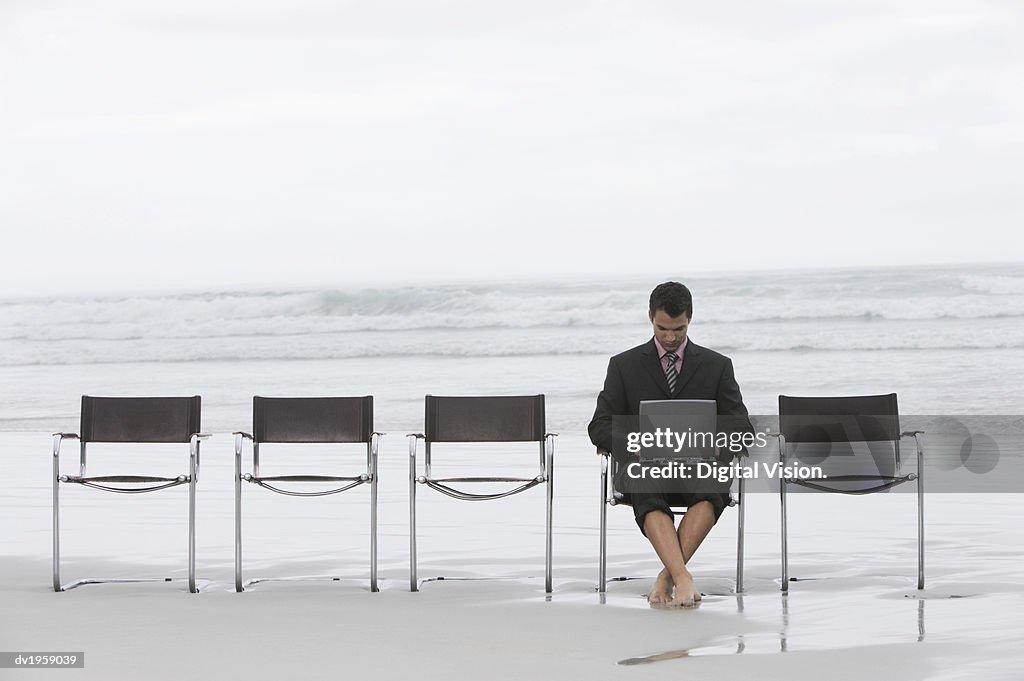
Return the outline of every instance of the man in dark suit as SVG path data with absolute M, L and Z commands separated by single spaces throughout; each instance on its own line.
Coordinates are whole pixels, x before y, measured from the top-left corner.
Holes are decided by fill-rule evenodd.
M 625 450 L 617 432 L 613 438 L 613 416 L 638 415 L 641 400 L 704 399 L 716 401 L 718 414 L 732 417 L 741 430 L 750 430 L 747 410 L 735 379 L 731 360 L 715 351 L 699 346 L 688 340 L 687 333 L 692 315 L 692 297 L 685 285 L 668 281 L 656 287 L 650 296 L 649 317 L 655 334 L 651 340 L 611 358 L 593 418 L 588 428 L 591 440 L 599 449 L 612 452 L 621 466 Z M 686 565 L 728 503 L 728 494 L 720 492 L 692 492 L 685 500 L 688 510 L 677 527 L 665 491 L 650 490 L 631 495 L 637 523 L 654 548 L 664 567 L 648 595 L 651 606 L 690 607 L 701 599 Z

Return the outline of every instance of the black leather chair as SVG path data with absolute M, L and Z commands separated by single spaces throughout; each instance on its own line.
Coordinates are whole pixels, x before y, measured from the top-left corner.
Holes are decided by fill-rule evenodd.
M 918 529 L 918 589 L 924 589 L 924 559 L 923 450 L 922 431 L 900 431 L 896 393 L 880 395 L 832 397 L 801 397 L 779 396 L 780 440 L 780 463 L 783 468 L 811 470 L 814 465 L 827 477 L 800 475 L 782 476 L 780 485 L 781 517 L 782 592 L 789 589 L 787 519 L 787 487 L 794 485 L 821 492 L 862 495 L 880 492 L 911 481 L 917 482 Z M 916 447 L 916 471 L 904 472 L 900 449 L 901 439 L 913 436 Z
M 170 581 L 166 579 L 81 579 L 65 585 L 61 584 L 59 503 L 61 483 L 79 485 L 97 490 L 126 494 L 146 493 L 181 485 L 188 485 L 188 590 L 197 593 L 195 569 L 195 533 L 196 487 L 198 482 L 200 458 L 200 441 L 210 436 L 200 432 L 201 397 L 104 397 L 82 396 L 80 433 L 55 433 L 53 439 L 53 589 L 60 592 L 85 584 L 119 582 Z M 126 475 L 88 476 L 87 471 L 87 448 L 92 443 L 131 444 L 135 447 L 163 443 L 187 443 L 189 455 L 187 472 L 176 476 Z M 79 475 L 61 474 L 60 451 L 62 442 L 67 439 L 80 440 Z
M 552 589 L 552 522 L 554 433 L 546 433 L 544 395 L 520 396 L 474 396 L 442 397 L 427 395 L 425 399 L 425 433 L 410 434 L 410 463 L 409 474 L 410 496 L 410 591 L 418 591 L 416 540 L 416 487 L 417 483 L 456 499 L 472 501 L 494 500 L 520 493 L 540 484 L 546 484 L 546 537 L 545 592 L 550 593 Z M 539 446 L 540 462 L 538 474 L 532 478 L 480 476 L 439 478 L 432 475 L 434 445 L 441 443 L 509 443 L 514 442 L 534 442 Z M 475 493 L 459 487 L 480 483 L 511 483 L 514 487 L 494 493 Z M 424 474 L 417 475 L 417 442 L 424 441 Z
M 718 417 L 714 401 L 709 400 L 679 400 L 641 403 L 641 416 L 636 425 L 638 426 L 645 418 L 662 419 L 663 425 L 682 431 L 680 424 L 699 425 L 694 429 L 700 432 L 717 432 L 720 427 L 728 431 L 737 426 L 749 428 L 749 421 L 743 416 L 741 421 L 733 422 L 733 417 Z M 598 577 L 598 592 L 604 594 L 608 580 L 607 576 L 607 512 L 609 507 L 633 505 L 628 491 L 617 489 L 616 481 L 622 479 L 619 473 L 619 463 L 608 450 L 598 449 L 598 454 L 601 456 L 601 515 L 599 524 L 599 577 Z M 744 568 L 744 499 L 745 480 L 741 477 L 731 483 L 729 506 L 737 507 L 737 535 L 736 593 L 743 593 L 743 568 Z M 668 494 L 668 500 L 673 511 L 681 516 L 685 515 L 687 499 L 681 494 L 678 495 Z M 733 456 L 733 461 L 739 463 L 746 454 L 744 451 Z M 683 456 L 680 460 L 694 461 L 694 460 L 704 460 L 702 455 L 693 460 Z M 611 581 L 625 581 L 632 577 L 618 577 Z M 655 422 L 646 423 L 644 430 L 654 426 Z
M 267 580 L 258 578 L 242 583 L 241 497 L 243 481 L 283 495 L 303 497 L 316 497 L 336 494 L 364 484 L 370 485 L 370 591 L 377 592 L 377 456 L 380 433 L 373 431 L 373 397 L 270 398 L 255 396 L 253 400 L 253 433 L 235 432 L 235 587 L 238 592 L 244 591 L 244 586 Z M 365 444 L 365 468 L 352 475 L 262 475 L 260 471 L 260 447 L 270 443 L 305 444 Z M 243 440 L 252 441 L 252 472 L 242 473 Z

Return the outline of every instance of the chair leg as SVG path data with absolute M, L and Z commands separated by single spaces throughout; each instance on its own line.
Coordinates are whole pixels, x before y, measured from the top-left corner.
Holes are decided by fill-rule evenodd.
M 546 547 L 545 570 L 545 593 L 552 594 L 552 552 L 553 530 L 553 466 L 554 446 L 553 437 L 547 436 L 547 450 L 545 459 L 546 477 Z
M 781 532 L 781 563 L 782 569 L 781 580 L 781 590 L 788 593 L 788 567 L 787 524 L 786 499 L 786 480 L 780 480 Z
M 924 526 L 923 503 L 923 495 L 920 490 L 919 484 L 918 505 L 918 571 L 917 590 L 923 590 L 925 585 L 924 566 Z
M 601 469 L 601 500 L 599 539 L 600 544 L 599 555 L 599 571 L 598 590 L 600 594 L 606 593 L 606 554 L 607 532 L 607 504 L 608 476 L 608 461 L 607 457 L 602 456 Z
M 239 447 L 236 451 L 235 476 L 234 486 L 235 488 L 235 588 L 236 592 L 242 592 L 244 589 L 242 579 L 242 546 L 241 511 L 241 489 L 242 485 L 240 455 L 240 444 L 241 436 L 238 436 L 239 443 Z
M 416 538 L 416 443 L 415 437 L 410 437 L 409 495 L 410 545 L 410 592 L 418 592 L 417 567 Z
M 188 587 L 190 593 L 199 593 L 196 584 L 195 555 L 195 527 L 196 505 L 196 479 L 194 466 L 190 477 L 189 486 L 189 516 L 188 520 L 189 524 L 188 533 Z
M 372 474 L 370 495 L 371 497 L 370 506 L 370 592 L 379 592 L 377 580 L 377 527 L 378 523 L 377 512 L 378 483 L 377 474 L 376 456 L 374 459 Z
M 918 581 L 917 588 L 922 591 L 925 585 L 924 566 L 924 503 L 923 480 L 923 451 L 918 441 L 918 476 L 917 480 L 918 522 Z
M 737 503 L 738 511 L 738 528 L 737 551 L 736 594 L 743 593 L 744 589 L 743 579 L 744 559 L 744 518 L 745 500 L 743 492 L 744 490 L 744 479 L 740 477 Z
M 53 497 L 52 501 L 53 505 L 52 519 L 53 539 L 53 561 L 52 572 L 53 588 L 55 592 L 61 592 L 60 573 L 60 539 L 59 516 L 59 440 L 55 435 L 54 445 L 53 468 Z

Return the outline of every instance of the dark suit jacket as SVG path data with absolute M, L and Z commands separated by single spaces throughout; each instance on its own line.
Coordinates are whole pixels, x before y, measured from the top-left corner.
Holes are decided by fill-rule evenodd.
M 613 449 L 612 417 L 622 415 L 638 415 L 640 401 L 674 399 L 707 399 L 716 401 L 718 414 L 735 418 L 720 420 L 729 423 L 722 428 L 728 431 L 753 431 L 735 378 L 731 359 L 688 340 L 683 356 L 683 362 L 674 391 L 671 395 L 653 337 L 646 343 L 610 358 L 604 386 L 598 397 L 596 409 L 588 430 L 591 440 L 597 447 L 617 454 L 624 451 L 624 439 Z

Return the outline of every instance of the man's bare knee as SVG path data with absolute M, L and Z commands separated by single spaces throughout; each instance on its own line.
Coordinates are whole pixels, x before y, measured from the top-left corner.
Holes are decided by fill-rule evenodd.
M 663 510 L 659 509 L 653 509 L 644 516 L 644 531 L 645 535 L 649 533 L 648 528 L 651 527 L 651 523 L 659 524 L 668 522 L 670 526 L 674 526 L 674 517 Z
M 691 523 L 697 519 L 705 520 L 706 519 L 711 519 L 713 525 L 715 520 L 715 509 L 713 503 L 707 500 L 701 500 L 688 508 L 680 521 L 679 526 L 681 529 L 689 517 Z
M 704 499 L 706 500 L 700 500 L 688 509 L 690 512 L 695 510 L 702 514 L 705 513 L 709 513 L 714 514 L 714 505 L 711 501 Z

